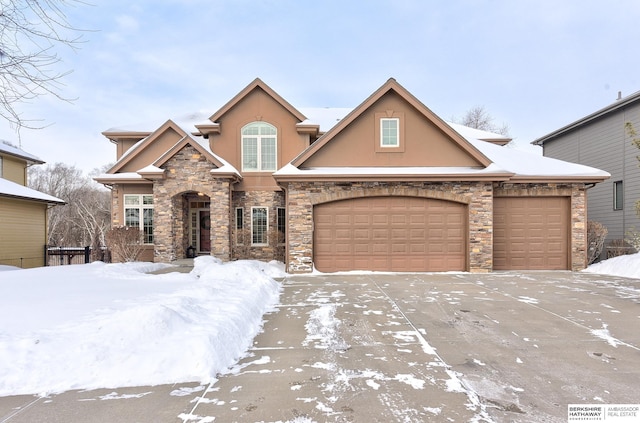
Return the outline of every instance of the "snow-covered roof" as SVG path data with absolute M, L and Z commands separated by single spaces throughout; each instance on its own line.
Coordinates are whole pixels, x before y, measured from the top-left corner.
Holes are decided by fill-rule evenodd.
M 584 179 L 597 181 L 609 178 L 610 174 L 602 170 L 587 166 L 550 158 L 505 146 L 501 146 L 476 139 L 465 137 L 472 145 L 489 159 L 493 163 L 484 168 L 474 167 L 330 167 L 301 169 L 289 164 L 274 173 L 274 176 L 286 177 L 307 176 L 316 177 L 323 176 L 330 177 L 339 175 L 356 177 L 377 176 L 418 175 L 428 177 L 450 176 L 463 179 L 481 178 L 495 175 L 497 181 L 501 177 L 505 179 L 562 180 Z
M 353 110 L 352 108 L 335 108 L 327 107 L 321 108 L 307 107 L 298 109 L 308 118 L 301 123 L 306 124 L 318 124 L 321 132 L 325 132 L 332 128 L 332 127 Z
M 451 127 L 457 132 L 465 138 L 469 139 L 488 140 L 503 140 L 506 142 L 511 140 L 511 138 L 503 135 L 483 130 L 478 129 L 447 121 L 446 123 Z
M 64 204 L 64 201 L 55 197 L 30 188 L 16 183 L 0 177 L 0 196 L 10 197 L 29 200 L 60 204 Z
M 211 123 L 208 119 L 213 112 L 201 110 L 194 112 L 188 113 L 175 116 L 170 119 L 183 129 L 187 129 L 189 133 L 196 131 L 195 125 Z M 135 132 L 146 132 L 151 133 L 164 124 L 168 119 L 165 117 L 142 122 L 120 125 L 107 129 L 104 133 Z
M 505 146 L 500 146 L 480 140 L 467 138 L 470 143 L 484 154 L 496 165 L 500 168 L 506 171 L 511 172 L 520 177 L 528 176 L 533 177 L 560 178 L 591 178 L 604 180 L 611 176 L 608 172 L 596 168 L 551 158 Z
M 307 118 L 302 124 L 319 124 L 321 132 L 326 132 L 351 111 L 351 108 L 317 108 L 309 107 L 299 109 Z M 175 116 L 170 119 L 188 133 L 197 132 L 196 125 L 204 125 L 213 123 L 208 118 L 215 112 L 209 111 L 202 110 Z M 130 132 L 151 133 L 164 124 L 167 120 L 165 117 L 157 120 L 120 125 L 107 129 L 104 133 L 115 133 Z
M 240 172 L 233 166 L 225 160 L 211 151 L 208 141 L 199 137 L 192 137 L 185 127 L 180 125 L 174 121 L 174 123 L 187 135 L 178 142 L 181 142 L 187 139 L 197 145 L 217 160 L 222 166 L 214 168 L 210 172 L 214 174 L 234 174 L 241 178 Z M 108 173 L 99 175 L 94 179 L 102 183 L 112 181 L 114 182 L 126 180 L 145 180 L 144 174 L 160 173 L 164 170 L 152 164 L 151 164 L 134 172 Z M 113 167 L 118 169 L 118 165 L 143 146 L 148 137 L 139 141 L 128 150 L 123 155 Z M 172 150 L 170 149 L 158 157 L 161 157 L 169 153 Z
M 29 162 L 41 164 L 45 162 L 33 154 L 28 153 L 20 148 L 15 146 L 4 140 L 0 140 L 0 152 L 7 154 L 24 159 Z

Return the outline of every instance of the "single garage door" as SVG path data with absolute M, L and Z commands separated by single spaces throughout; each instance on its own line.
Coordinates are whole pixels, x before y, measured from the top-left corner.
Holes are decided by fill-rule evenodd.
M 437 271 L 466 270 L 467 205 L 440 200 L 411 197 L 369 197 L 338 201 L 314 206 L 314 265 L 318 270 L 326 272 L 353 270 L 399 271 Z
M 507 197 L 494 199 L 494 270 L 568 270 L 569 256 L 570 202 L 568 197 Z

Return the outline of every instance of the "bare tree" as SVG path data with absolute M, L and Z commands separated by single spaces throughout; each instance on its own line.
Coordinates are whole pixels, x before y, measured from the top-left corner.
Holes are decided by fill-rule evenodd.
M 32 120 L 25 119 L 16 108 L 17 103 L 31 100 L 48 93 L 62 100 L 69 100 L 61 95 L 61 79 L 70 72 L 61 72 L 56 69 L 61 60 L 55 48 L 61 46 L 76 48 L 81 40 L 76 30 L 69 23 L 63 9 L 82 1 L 78 0 L 1 0 L 0 5 L 0 116 L 18 129 L 22 127 L 35 127 Z
M 48 245 L 67 246 L 84 246 L 97 244 L 105 246 L 105 234 L 110 225 L 110 192 L 99 185 L 77 168 L 61 163 L 56 163 L 42 167 L 33 167 L 29 169 L 29 183 L 30 187 L 57 197 L 63 199 L 68 205 L 53 208 L 49 211 L 48 222 L 49 229 L 48 240 Z
M 465 126 L 494 133 L 500 134 L 505 136 L 509 136 L 509 129 L 508 125 L 503 123 L 502 126 L 494 125 L 494 119 L 486 109 L 484 106 L 475 106 L 467 111 L 462 119 L 453 118 L 454 122 Z

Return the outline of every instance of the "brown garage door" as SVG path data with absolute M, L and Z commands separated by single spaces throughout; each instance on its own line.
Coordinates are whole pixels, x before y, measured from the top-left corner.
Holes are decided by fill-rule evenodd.
M 326 272 L 350 270 L 402 271 L 435 271 L 466 270 L 466 255 L 467 213 L 465 205 L 446 201 L 411 197 L 369 197 L 325 203 L 314 207 L 314 265 L 318 270 Z
M 509 198 L 494 198 L 494 270 L 568 270 L 569 242 L 569 197 L 507 197 Z

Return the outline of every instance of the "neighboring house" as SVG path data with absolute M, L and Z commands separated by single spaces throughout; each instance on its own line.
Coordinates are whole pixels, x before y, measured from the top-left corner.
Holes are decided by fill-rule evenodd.
M 526 153 L 502 146 L 510 140 L 498 135 L 446 123 L 392 78 L 356 108 L 330 118 L 331 109 L 313 109 L 304 115 L 258 78 L 205 121 L 187 127 L 170 120 L 155 128 L 115 128 L 102 133 L 117 146 L 117 164 L 96 180 L 112 188 L 112 224 L 141 227 L 147 244 L 144 260 L 169 261 L 187 256 L 190 246 L 199 254 L 211 254 L 223 260 L 250 258 L 266 260 L 277 258 L 280 247 L 289 272 L 360 270 L 486 272 L 499 269 L 581 269 L 585 267 L 586 188 L 607 178 L 607 172 Z M 316 112 L 330 122 L 326 134 L 313 116 Z
M 631 124 L 640 136 L 640 91 L 620 99 L 608 106 L 533 141 L 532 144 L 543 146 L 543 155 L 599 168 L 611 173 L 611 178 L 606 182 L 589 189 L 588 204 L 588 219 L 602 223 L 608 230 L 607 245 L 623 240 L 628 230 L 640 230 L 640 224 L 635 205 L 636 201 L 640 200 L 640 171 L 638 157 L 640 150 L 632 144 L 632 138 L 626 130 L 627 123 Z
M 47 242 L 47 225 L 48 209 L 53 206 L 63 204 L 62 200 L 27 187 L 27 168 L 32 165 L 45 163 L 42 160 L 12 145 L 0 141 L 0 264 L 27 268 L 45 266 L 45 246 Z

